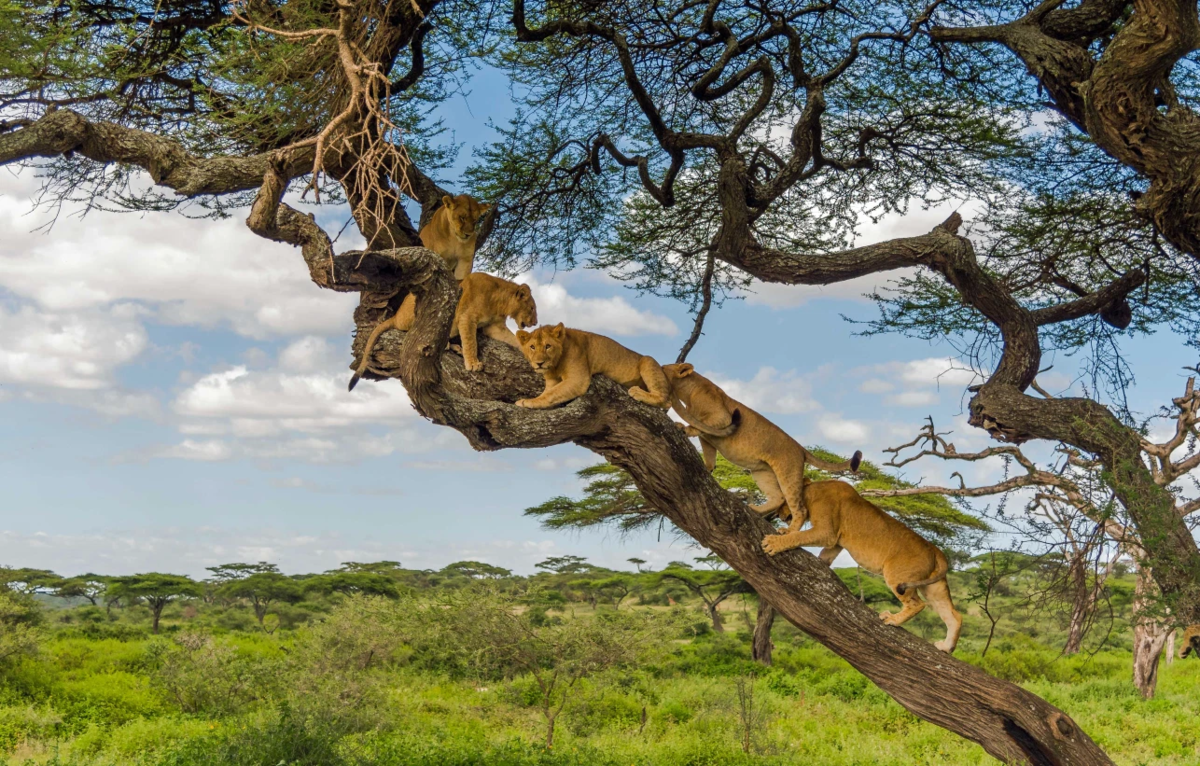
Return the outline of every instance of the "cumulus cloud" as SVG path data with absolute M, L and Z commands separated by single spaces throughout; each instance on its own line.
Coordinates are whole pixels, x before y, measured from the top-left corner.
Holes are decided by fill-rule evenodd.
M 796 414 L 818 410 L 819 406 L 812 396 L 812 387 L 808 379 L 792 371 L 782 372 L 772 367 L 761 367 L 751 380 L 728 379 L 713 375 L 713 380 L 733 398 L 743 402 L 751 408 L 764 412 L 784 414 Z
M 600 297 L 582 297 L 571 295 L 562 285 L 542 282 L 531 276 L 525 276 L 516 281 L 529 284 L 538 308 L 539 319 L 544 323 L 556 323 L 560 321 L 577 328 L 608 335 L 627 336 L 660 335 L 673 336 L 679 333 L 677 325 L 669 318 L 653 312 L 636 308 L 622 296 Z
M 416 414 L 402 386 L 395 382 L 361 386 L 351 393 L 345 387 L 347 374 L 327 343 L 321 338 L 305 337 L 288 344 L 278 355 L 275 364 L 256 369 L 240 365 L 202 375 L 180 390 L 170 405 L 183 440 L 175 444 L 161 445 L 122 456 L 123 461 L 168 458 L 201 461 L 224 461 L 242 459 L 273 461 L 296 460 L 315 463 L 343 463 L 400 453 L 418 453 L 462 445 L 458 434 L 427 425 Z
M 131 307 L 123 306 L 105 311 L 63 313 L 45 312 L 26 305 L 9 313 L 0 305 L 0 382 L 79 390 L 91 390 L 110 387 L 114 382 L 114 370 L 140 355 L 148 345 L 148 337 Z
M 36 187 L 31 174 L 0 175 L 0 227 L 7 233 L 0 245 L 0 286 L 53 312 L 76 312 L 134 300 L 152 309 L 155 320 L 168 324 L 230 328 L 243 335 L 258 338 L 344 332 L 349 329 L 356 296 L 317 289 L 310 281 L 305 265 L 294 248 L 266 241 L 252 234 L 238 217 L 224 220 L 192 220 L 176 214 L 152 213 L 140 217 L 94 214 L 80 219 L 77 208 L 67 204 L 49 234 L 32 230 L 46 219 L 41 212 L 30 213 L 30 199 Z

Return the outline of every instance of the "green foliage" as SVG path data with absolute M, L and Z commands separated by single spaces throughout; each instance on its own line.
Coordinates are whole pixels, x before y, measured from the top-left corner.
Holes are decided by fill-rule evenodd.
M 40 613 L 37 606 L 29 596 L 0 587 L 0 675 L 6 664 L 19 656 L 34 651 L 42 637 Z

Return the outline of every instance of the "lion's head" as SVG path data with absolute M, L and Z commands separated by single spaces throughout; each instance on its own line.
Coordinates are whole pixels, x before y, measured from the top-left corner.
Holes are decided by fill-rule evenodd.
M 468 194 L 461 194 L 454 197 L 447 195 L 442 197 L 442 205 L 446 215 L 451 234 L 461 241 L 468 241 L 476 235 L 476 223 L 492 206 L 487 203 L 480 203 Z
M 673 363 L 662 366 L 662 369 L 668 381 L 673 386 L 678 381 L 690 375 L 694 372 L 694 368 L 692 364 L 688 363 Z
M 1179 658 L 1183 659 L 1187 658 L 1189 654 L 1193 654 L 1200 659 L 1200 624 L 1194 624 L 1185 628 L 1180 645 L 1179 654 Z
M 530 363 L 534 370 L 540 372 L 554 369 L 562 358 L 565 349 L 566 339 L 566 328 L 560 323 L 554 326 L 542 326 L 530 333 L 522 330 L 517 332 L 517 337 L 522 353 Z
M 521 330 L 536 326 L 538 322 L 537 315 L 537 309 L 529 285 L 517 285 L 514 293 L 511 308 L 508 313 L 517 323 Z

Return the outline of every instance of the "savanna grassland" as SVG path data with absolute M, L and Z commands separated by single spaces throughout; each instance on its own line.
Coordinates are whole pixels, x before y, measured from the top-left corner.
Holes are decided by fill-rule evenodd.
M 910 715 L 844 662 L 781 620 L 775 627 L 773 665 L 767 669 L 749 659 L 756 604 L 753 595 L 733 594 L 721 603 L 722 632 L 715 631 L 699 600 L 666 579 L 598 570 L 520 578 L 494 573 L 488 579 L 461 568 L 439 574 L 394 569 L 395 591 L 382 596 L 315 589 L 266 607 L 261 626 L 252 604 L 208 587 L 202 596 L 170 600 L 154 636 L 149 608 L 142 603 L 79 605 L 76 598 L 9 599 L 29 609 L 30 642 L 0 662 L 0 763 L 93 766 L 123 764 L 274 766 L 340 766 L 589 764 L 676 766 L 712 764 L 995 764 L 976 746 Z M 968 599 L 971 572 L 953 575 L 953 586 L 967 619 L 957 656 L 1023 685 L 1070 713 L 1120 764 L 1200 764 L 1200 661 L 1163 661 L 1156 698 L 1144 701 L 1130 681 L 1130 575 L 1113 576 L 1082 653 L 1062 657 L 1062 619 L 1028 599 L 1038 574 L 1018 574 L 990 595 L 989 609 L 999 620 L 985 656 L 990 623 Z M 850 569 L 840 572 L 850 589 L 882 609 L 883 585 Z M 923 613 L 908 625 L 917 634 L 936 640 L 944 629 L 935 616 Z M 625 576 L 630 593 L 614 595 L 613 582 Z M 548 714 L 554 717 L 552 746 L 547 746 Z

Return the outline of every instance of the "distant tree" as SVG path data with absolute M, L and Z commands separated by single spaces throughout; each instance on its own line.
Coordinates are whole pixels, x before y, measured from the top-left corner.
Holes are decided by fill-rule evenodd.
M 340 571 L 353 572 L 367 572 L 388 575 L 394 575 L 403 570 L 401 562 L 388 560 L 364 563 L 360 562 L 344 562 L 339 569 Z
M 477 561 L 461 561 L 450 564 L 443 568 L 442 572 L 447 574 L 464 576 L 477 580 L 497 579 L 512 576 L 511 570 Z
M 187 576 L 159 573 L 146 573 L 129 576 L 111 578 L 107 593 L 128 603 L 138 600 L 143 601 L 151 609 L 153 633 L 158 634 L 161 615 L 166 605 L 177 599 L 200 596 L 202 592 L 201 585 Z
M 376 595 L 392 598 L 399 597 L 400 589 L 393 578 L 376 572 L 357 572 L 334 570 L 318 575 L 308 577 L 300 581 L 302 589 L 322 593 L 332 593 Z
M 257 572 L 246 577 L 227 582 L 221 589 L 225 597 L 236 599 L 245 599 L 252 607 L 260 627 L 266 630 L 264 620 L 271 605 L 280 602 L 292 602 L 299 601 L 304 593 L 301 586 L 294 580 L 276 572 Z
M 89 573 L 73 577 L 63 579 L 54 590 L 54 595 L 63 598 L 84 598 L 93 606 L 97 606 L 108 588 L 109 578 L 99 575 Z
M 590 571 L 595 569 L 594 565 L 588 563 L 584 557 L 572 555 L 550 557 L 536 564 L 535 567 L 555 574 L 576 574 Z M 527 516 L 530 511 L 526 511 Z
M 1 567 L 0 572 L 0 584 L 15 592 L 23 595 L 46 594 L 53 593 L 64 579 L 50 570 L 27 568 L 17 568 Z
M 644 560 L 636 557 L 632 557 L 627 559 L 628 563 L 634 564 L 638 572 L 642 572 L 642 566 L 648 563 Z
M 205 568 L 214 574 L 212 579 L 219 584 L 245 578 L 257 573 L 279 573 L 278 567 L 268 562 L 261 561 L 256 564 L 240 563 L 231 563 Z
M 753 592 L 739 574 L 730 568 L 714 568 L 709 557 L 700 557 L 696 561 L 702 561 L 711 567 L 706 570 L 697 570 L 682 562 L 671 562 L 667 568 L 656 574 L 656 579 L 660 581 L 668 579 L 682 584 L 702 601 L 711 620 L 714 631 L 725 632 L 718 608 L 730 595 Z

